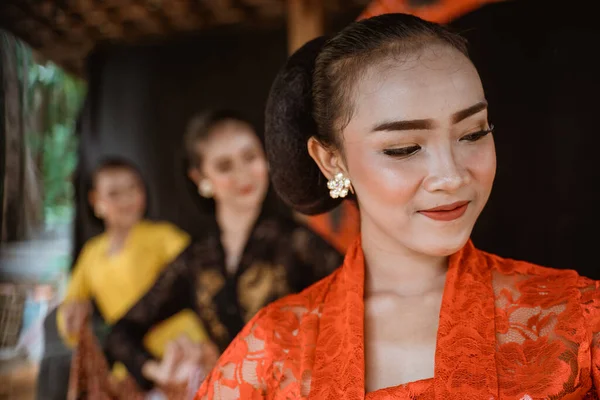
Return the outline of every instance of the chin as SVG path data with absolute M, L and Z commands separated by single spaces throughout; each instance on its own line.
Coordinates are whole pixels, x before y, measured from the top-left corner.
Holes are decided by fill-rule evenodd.
M 420 243 L 416 244 L 418 245 L 417 249 L 422 253 L 438 257 L 445 257 L 454 254 L 463 248 L 470 238 L 471 230 L 470 230 L 452 235 L 448 234 L 436 234 L 428 235 L 428 239 L 424 240 Z
M 247 207 L 253 208 L 257 207 L 262 208 L 262 206 L 266 198 L 266 193 L 258 190 L 254 193 L 253 193 L 245 198 L 242 202 L 247 205 Z
M 236 204 L 237 202 L 237 208 L 240 209 L 244 209 L 251 210 L 262 207 L 262 202 L 259 198 L 255 198 L 255 196 L 248 197 L 244 199 L 237 199 Z

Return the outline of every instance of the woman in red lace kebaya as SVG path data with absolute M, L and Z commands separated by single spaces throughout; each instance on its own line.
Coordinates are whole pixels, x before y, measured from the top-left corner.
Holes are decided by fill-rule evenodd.
M 275 302 L 258 313 L 231 344 L 197 394 L 197 400 L 210 399 L 440 399 L 597 399 L 600 389 L 600 284 L 565 270 L 555 270 L 478 251 L 468 237 L 489 196 L 494 179 L 496 164 L 492 125 L 488 122 L 487 105 L 479 75 L 468 57 L 464 41 L 438 25 L 404 14 L 389 14 L 356 22 L 329 39 L 315 39 L 292 56 L 274 83 L 267 107 L 266 143 L 275 187 L 281 196 L 302 213 L 316 213 L 330 209 L 347 197 L 356 201 L 360 211 L 361 237 L 350 249 L 341 269 L 304 291 Z

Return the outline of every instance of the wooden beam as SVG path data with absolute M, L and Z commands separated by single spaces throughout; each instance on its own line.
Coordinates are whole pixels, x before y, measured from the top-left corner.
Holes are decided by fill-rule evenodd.
M 355 205 L 345 201 L 336 209 L 331 212 L 309 217 L 295 212 L 296 219 L 307 224 L 343 253 L 359 234 L 360 230 L 359 216 Z M 324 34 L 324 0 L 287 0 L 288 51 L 290 55 L 307 42 Z
M 0 84 L 0 88 L 3 92 L 3 107 L 1 111 L 3 115 L 4 142 L 5 152 L 3 156 L 4 168 L 4 196 L 2 208 L 3 215 L 2 242 L 23 240 L 25 235 L 23 210 L 24 158 L 24 135 L 22 129 L 21 102 L 20 83 L 18 77 L 17 42 L 15 38 L 2 32 L 0 36 L 1 41 L 0 48 L 0 63 L 2 63 L 2 80 Z
M 4 70 L 3 59 L 0 47 L 0 244 L 3 243 L 6 238 L 4 224 L 5 204 L 5 186 L 6 164 L 6 147 L 5 142 L 6 137 L 5 112 L 4 113 L 5 108 L 6 96 L 4 88 Z M 0 34 L 0 39 L 3 39 L 1 32 Z M 3 44 L 0 41 L 0 46 Z
M 324 0 L 287 0 L 287 21 L 288 43 L 288 50 L 290 54 L 294 52 L 307 42 L 315 38 L 324 34 Z

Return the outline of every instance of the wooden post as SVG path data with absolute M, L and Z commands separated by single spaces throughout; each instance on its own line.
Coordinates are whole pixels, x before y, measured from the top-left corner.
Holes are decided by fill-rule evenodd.
M 23 180 L 23 146 L 24 136 L 22 130 L 20 82 L 18 77 L 17 42 L 13 37 L 5 33 L 0 33 L 0 61 L 2 65 L 2 82 L 0 82 L 0 90 L 3 90 L 3 108 L 0 112 L 3 112 L 4 147 L 5 153 L 2 160 L 4 164 L 4 183 L 2 213 L 3 211 L 2 241 L 11 241 L 22 240 L 24 235 L 23 212 L 22 204 L 24 200 L 22 196 Z
M 21 241 L 31 238 L 38 230 L 43 222 L 42 207 L 42 199 L 39 194 L 39 184 L 35 167 L 25 139 L 25 116 L 23 99 L 26 81 L 19 78 L 19 69 L 25 78 L 28 72 L 25 63 L 19 65 L 19 54 L 22 50 L 20 42 L 14 36 L 1 32 L 0 37 L 0 63 L 2 63 L 2 73 L 0 84 L 3 99 L 0 109 L 3 135 L 0 162 L 2 162 L 3 196 L 0 212 L 2 212 L 1 241 Z
M 315 38 L 324 34 L 324 0 L 287 0 L 287 14 L 288 50 L 290 55 L 307 42 Z
M 309 217 L 296 213 L 297 218 L 301 221 L 306 223 L 342 252 L 345 252 L 349 245 L 359 233 L 359 218 L 356 206 L 345 201 L 339 208 L 331 212 Z M 290 55 L 307 42 L 324 34 L 324 0 L 287 0 L 288 32 L 288 50 Z
M 6 148 L 5 141 L 6 143 L 5 115 L 4 111 L 6 98 L 4 87 L 4 69 L 2 53 L 2 42 L 0 42 L 0 244 L 5 240 L 4 227 L 5 201 L 5 189 L 6 157 Z M 0 40 L 3 39 L 0 33 Z
M 307 42 L 324 34 L 324 11 L 323 0 L 287 0 L 287 23 L 288 45 L 288 52 L 290 55 Z M 301 221 L 310 223 L 309 219 L 302 214 L 296 213 L 296 217 Z

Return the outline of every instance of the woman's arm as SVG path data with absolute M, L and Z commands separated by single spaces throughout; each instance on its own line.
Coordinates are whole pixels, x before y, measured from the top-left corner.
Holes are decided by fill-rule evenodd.
M 189 249 L 187 249 L 174 261 L 165 268 L 153 286 L 113 327 L 107 339 L 106 349 L 111 361 L 119 361 L 123 363 L 142 389 L 148 390 L 154 385 L 148 373 L 156 363 L 152 356 L 143 346 L 143 338 L 152 327 L 182 310 L 188 308 L 194 308 L 192 302 L 193 282 L 190 278 L 189 267 Z
M 84 321 L 86 316 L 91 312 L 91 306 L 90 302 L 91 294 L 91 289 L 87 277 L 87 269 L 90 264 L 90 249 L 88 244 L 83 250 L 75 266 L 67 288 L 67 292 L 64 299 L 57 312 L 57 325 L 59 333 L 65 343 L 71 347 L 76 346 L 78 339 L 78 334 Z

